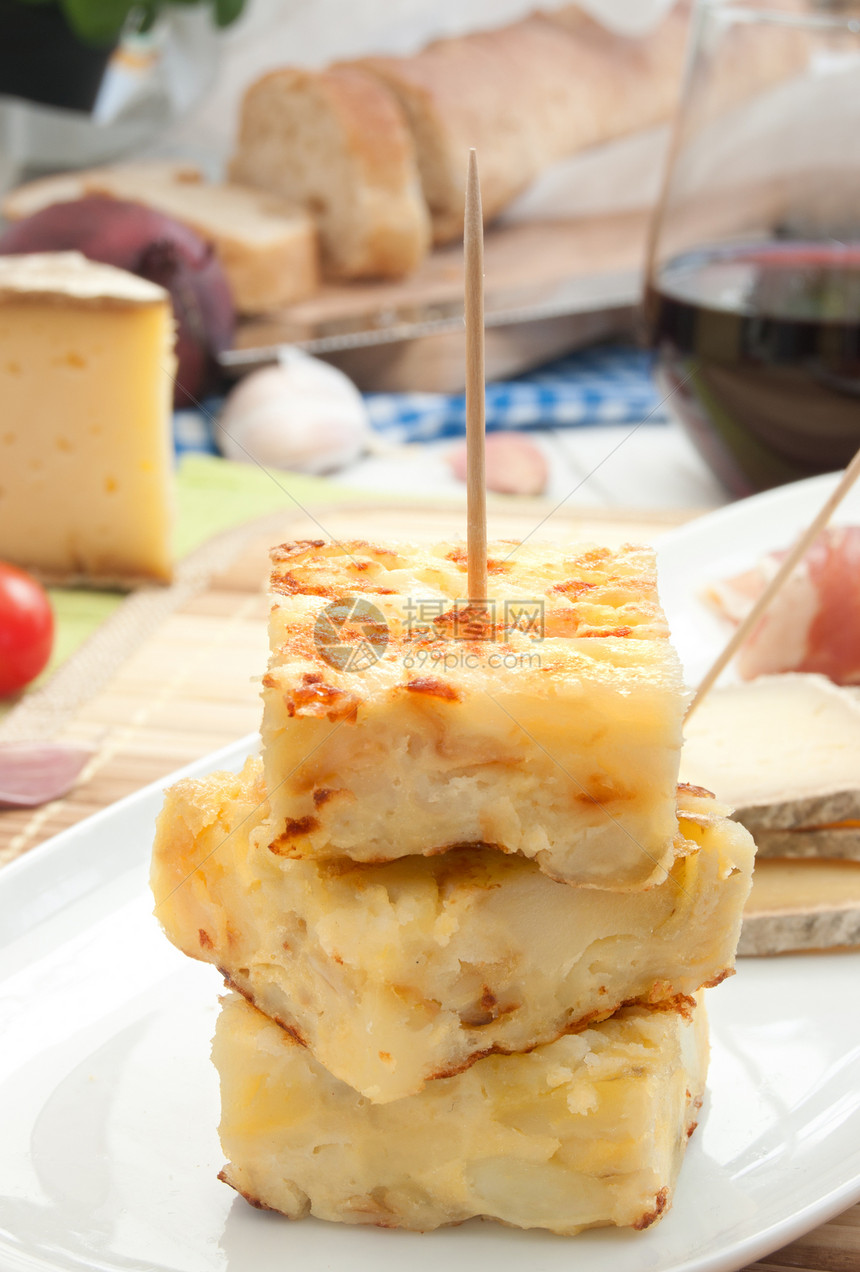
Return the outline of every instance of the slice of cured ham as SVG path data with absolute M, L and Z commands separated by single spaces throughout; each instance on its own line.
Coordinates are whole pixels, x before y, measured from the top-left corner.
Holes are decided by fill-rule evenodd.
M 743 679 L 752 679 L 760 675 L 793 671 L 819 673 L 842 685 L 860 684 L 860 526 L 829 528 L 820 535 L 755 628 L 737 656 L 737 670 Z M 769 553 L 755 568 L 707 587 L 705 598 L 727 619 L 739 624 L 769 582 L 786 552 Z

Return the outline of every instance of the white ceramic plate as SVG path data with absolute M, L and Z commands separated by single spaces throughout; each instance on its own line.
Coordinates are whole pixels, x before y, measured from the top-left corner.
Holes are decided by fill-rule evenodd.
M 593 1272 L 731 1272 L 776 1248 L 860 1198 L 860 1015 L 857 1011 L 860 954 L 744 961 L 737 976 L 709 996 L 714 1041 L 709 1093 L 670 1214 L 646 1234 L 600 1230 L 570 1240 L 477 1222 L 424 1236 L 307 1222 L 295 1225 L 252 1209 L 215 1178 L 222 1161 L 216 1137 L 217 1087 L 208 1057 L 219 983 L 213 968 L 186 960 L 165 941 L 150 914 L 146 877 L 153 822 L 161 801 L 161 783 L 107 809 L 0 872 L 0 1268 L 5 1272 L 95 1269 L 113 1272 L 280 1272 L 291 1267 L 310 1272 L 463 1272 L 492 1267 L 497 1272 L 566 1272 L 572 1265 Z M 692 673 L 722 640 L 692 598 L 697 583 L 792 537 L 823 498 L 830 479 L 800 485 L 718 512 L 665 540 L 662 583 L 674 629 Z M 190 775 L 238 765 L 256 740 L 245 740 L 186 770 Z

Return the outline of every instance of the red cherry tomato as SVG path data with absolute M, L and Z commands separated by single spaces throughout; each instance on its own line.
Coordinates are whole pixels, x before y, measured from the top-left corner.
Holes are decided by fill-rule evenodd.
M 23 688 L 41 672 L 47 663 L 52 650 L 54 631 L 53 613 L 46 592 L 38 582 L 25 572 L 7 564 L 0 563 L 0 699 Z

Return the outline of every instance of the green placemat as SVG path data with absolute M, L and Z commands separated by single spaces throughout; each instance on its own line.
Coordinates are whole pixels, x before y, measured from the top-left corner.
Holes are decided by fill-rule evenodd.
M 354 489 L 326 478 L 263 469 L 255 465 L 231 462 L 211 456 L 189 455 L 182 462 L 177 475 L 177 506 L 176 549 L 177 557 L 182 557 L 218 533 L 282 508 L 300 511 L 312 504 L 361 501 L 376 502 L 380 498 L 377 492 Z
M 315 503 L 364 500 L 378 501 L 378 493 L 352 489 L 328 479 L 280 471 L 272 472 L 253 465 L 230 462 L 216 457 L 190 454 L 181 459 L 176 476 L 176 510 L 175 545 L 177 558 L 181 558 L 217 534 L 281 508 L 300 510 Z M 56 632 L 54 649 L 48 667 L 27 689 L 32 690 L 72 655 L 78 648 L 121 604 L 126 594 L 114 591 L 50 588 L 49 593 L 55 614 Z M 0 718 L 18 701 L 13 698 L 0 702 Z

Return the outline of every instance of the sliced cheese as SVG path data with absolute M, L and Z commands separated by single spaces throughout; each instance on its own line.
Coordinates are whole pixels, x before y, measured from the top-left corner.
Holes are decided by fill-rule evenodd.
M 819 950 L 860 945 L 860 863 L 827 861 L 772 860 L 757 862 L 752 891 L 746 904 L 738 954 L 757 955 L 809 950 Z
M 860 828 L 848 822 L 823 827 L 767 830 L 756 831 L 755 838 L 759 857 L 855 859 L 860 861 Z
M 860 698 L 855 691 L 839 688 L 822 676 L 798 674 L 764 676 L 754 681 L 713 691 L 689 719 L 681 763 L 681 779 L 707 788 L 736 810 L 736 817 L 754 832 L 824 826 L 860 816 Z
M 171 404 L 174 369 L 172 308 L 166 290 L 114 267 L 91 263 L 75 252 L 0 257 L 0 558 L 32 570 L 52 581 L 88 580 L 123 585 L 145 580 L 167 581 L 171 575 L 171 493 L 172 471 Z

